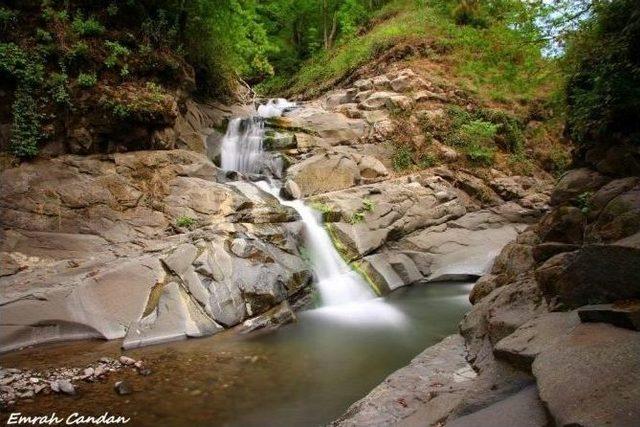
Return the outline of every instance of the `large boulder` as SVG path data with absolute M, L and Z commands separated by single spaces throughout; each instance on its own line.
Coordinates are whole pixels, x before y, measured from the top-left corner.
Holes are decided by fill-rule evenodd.
M 415 357 L 408 366 L 402 368 L 392 374 L 366 396 L 350 406 L 340 418 L 330 424 L 332 426 L 378 426 L 399 424 L 431 426 L 438 425 L 463 398 L 466 387 L 477 376 L 464 357 L 464 340 L 458 335 L 452 335 Z
M 341 154 L 317 154 L 290 167 L 287 172 L 287 177 L 296 183 L 300 191 L 302 197 L 338 190 L 351 187 L 359 183 L 361 177 L 359 168 L 356 162 L 349 156 Z
M 574 308 L 587 304 L 611 302 L 622 299 L 640 298 L 640 249 L 632 247 L 613 245 L 586 245 L 578 251 L 563 253 L 550 258 L 536 270 L 536 277 L 548 301 L 553 304 L 558 303 L 565 307 Z
M 554 341 L 537 356 L 533 364 L 533 372 L 536 378 L 540 396 L 556 425 L 605 426 L 628 427 L 637 426 L 640 415 L 640 386 L 640 333 L 602 323 L 580 324 L 562 338 Z
M 566 202 L 580 195 L 588 192 L 592 192 L 597 190 L 609 181 L 607 177 L 589 168 L 572 169 L 564 175 L 556 185 L 550 199 L 551 205 L 557 205 L 561 203 Z
M 270 119 L 267 123 L 277 128 L 295 132 L 300 132 L 312 135 L 316 137 L 315 144 L 327 147 L 331 146 L 357 143 L 361 137 L 365 136 L 366 129 L 366 125 L 364 121 L 359 119 L 350 119 L 339 113 L 329 112 L 319 108 L 307 107 L 309 108 L 299 108 L 287 113 L 284 117 Z

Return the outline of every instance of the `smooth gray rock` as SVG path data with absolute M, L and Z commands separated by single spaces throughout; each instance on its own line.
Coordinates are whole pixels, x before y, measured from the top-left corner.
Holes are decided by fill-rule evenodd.
M 536 385 L 531 385 L 519 392 L 486 408 L 480 410 L 471 414 L 446 422 L 446 427 L 547 427 L 549 422 L 543 405 L 538 396 Z
M 572 331 L 576 326 L 580 324 L 580 320 L 576 311 L 570 312 L 558 312 L 546 313 L 527 322 L 521 326 L 512 333 L 495 344 L 494 351 L 495 356 L 525 370 L 530 370 L 535 357 L 539 354 L 546 348 Z
M 211 335 L 224 329 L 206 315 L 203 311 L 177 283 L 172 282 L 165 285 L 155 310 L 145 317 L 131 325 L 123 341 L 122 348 L 129 349 L 146 345 L 157 344 L 184 338 Z
M 464 340 L 458 335 L 451 335 L 414 358 L 409 365 L 398 370 L 388 377 L 365 397 L 352 405 L 339 419 L 331 423 L 332 426 L 386 426 L 404 422 L 410 425 L 416 422 L 423 426 L 432 426 L 441 421 L 462 399 L 466 388 L 477 375 L 464 358 Z M 414 417 L 416 421 L 411 421 L 408 417 Z
M 540 396 L 557 425 L 636 427 L 640 418 L 640 356 L 640 333 L 602 323 L 580 324 L 567 335 L 553 343 L 538 355 L 533 364 L 533 373 L 536 378 Z

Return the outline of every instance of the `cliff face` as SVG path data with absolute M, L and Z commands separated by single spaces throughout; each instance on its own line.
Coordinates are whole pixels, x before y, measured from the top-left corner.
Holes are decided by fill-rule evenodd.
M 368 418 L 389 424 L 468 426 L 491 425 L 570 425 L 593 426 L 601 425 L 632 426 L 640 419 L 637 402 L 640 397 L 640 332 L 640 177 L 640 158 L 637 144 L 589 148 L 577 154 L 580 167 L 569 171 L 557 183 L 551 195 L 551 208 L 536 225 L 530 227 L 502 249 L 489 273 L 479 279 L 470 296 L 473 307 L 460 324 L 461 338 L 451 337 L 420 355 L 407 367 L 393 374 L 369 395 L 352 406 L 335 425 L 358 425 Z M 433 358 L 433 354 L 445 355 L 451 366 Z M 469 364 L 455 365 L 463 355 Z M 471 375 L 459 375 L 472 368 Z

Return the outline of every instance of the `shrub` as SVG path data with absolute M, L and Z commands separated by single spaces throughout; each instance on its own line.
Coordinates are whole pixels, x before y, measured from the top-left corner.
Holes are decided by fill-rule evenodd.
M 67 58 L 70 60 L 75 60 L 84 59 L 88 58 L 90 53 L 88 44 L 83 41 L 77 41 L 71 48 L 67 54 Z
M 38 142 L 42 138 L 41 125 L 41 118 L 36 101 L 33 96 L 30 90 L 20 87 L 16 92 L 14 102 L 12 106 L 13 119 L 10 146 L 10 151 L 16 156 L 20 158 L 25 158 L 34 157 L 38 151 Z
M 105 65 L 109 68 L 113 68 L 117 64 L 120 59 L 126 59 L 130 54 L 130 50 L 126 47 L 117 42 L 109 41 L 105 41 L 105 46 L 110 52 L 109 56 L 105 60 Z
M 85 88 L 90 88 L 96 85 L 97 83 L 97 77 L 95 73 L 80 73 L 77 78 L 77 82 L 80 87 Z
M 591 18 L 584 23 L 576 34 L 569 39 L 565 62 L 565 68 L 567 73 L 566 92 L 567 114 L 567 130 L 574 141 L 581 144 L 630 140 L 640 144 L 640 55 L 638 51 L 638 40 L 640 40 L 640 17 L 637 0 L 596 1 L 592 3 Z
M 49 43 L 53 41 L 53 38 L 51 34 L 45 30 L 41 29 L 42 28 L 37 28 L 36 31 L 36 39 L 40 42 L 45 43 Z
M 177 218 L 175 223 L 177 227 L 190 229 L 194 227 L 196 225 L 196 221 L 194 218 L 184 215 Z
M 85 37 L 89 37 L 102 35 L 106 31 L 103 25 L 93 17 L 84 20 L 81 14 L 78 13 L 75 17 L 72 23 L 72 29 L 75 34 L 79 36 Z
M 551 150 L 549 154 L 549 158 L 551 162 L 552 171 L 555 176 L 558 176 L 565 172 L 569 166 L 571 162 L 571 157 L 568 151 L 559 146 L 554 146 Z
M 4 7 L 0 7 L 0 32 L 5 33 L 13 28 L 17 22 L 18 13 L 15 11 Z
M 495 149 L 490 147 L 472 143 L 464 147 L 465 154 L 470 161 L 475 164 L 481 166 L 490 166 L 494 163 Z
M 472 120 L 471 122 L 463 124 L 460 128 L 458 135 L 462 145 L 472 145 L 476 146 L 492 144 L 496 135 L 498 126 L 486 121 L 478 120 Z
M 412 151 L 407 147 L 397 147 L 393 154 L 392 159 L 393 168 L 397 171 L 402 171 L 407 169 L 412 166 L 413 162 L 412 157 Z
M 477 116 L 482 119 L 497 125 L 497 134 L 503 147 L 513 153 L 518 153 L 524 148 L 524 135 L 522 131 L 523 127 L 520 121 L 510 114 L 501 110 L 493 109 L 483 109 L 478 112 Z
M 592 207 L 592 199 L 593 193 L 590 191 L 586 191 L 588 192 L 584 192 L 577 196 L 576 203 L 577 205 L 580 209 L 583 214 L 588 214 Z
M 62 72 L 63 73 L 52 73 L 49 78 L 47 84 L 49 90 L 49 94 L 55 103 L 62 105 L 71 105 L 71 101 L 69 92 L 68 87 L 68 77 L 66 73 Z
M 429 153 L 424 153 L 420 158 L 419 164 L 420 168 L 428 168 L 436 165 L 437 164 L 437 160 L 435 156 Z
M 461 0 L 454 10 L 453 15 L 454 21 L 459 25 L 469 25 L 474 27 L 483 28 L 488 27 L 488 21 L 481 11 L 480 5 L 478 0 Z

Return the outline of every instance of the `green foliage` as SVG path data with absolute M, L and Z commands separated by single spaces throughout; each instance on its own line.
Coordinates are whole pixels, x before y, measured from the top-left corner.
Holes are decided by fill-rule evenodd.
M 433 155 L 429 153 L 424 153 L 426 154 L 421 155 L 419 160 L 418 165 L 421 169 L 423 169 L 435 166 L 438 162 L 436 157 Z
M 94 87 L 97 83 L 97 77 L 95 73 L 80 73 L 78 76 L 76 81 L 81 88 L 89 88 Z
M 196 219 L 192 218 L 193 217 L 183 215 L 177 218 L 175 224 L 177 227 L 182 228 L 192 229 L 196 224 L 197 223 Z
M 14 28 L 17 23 L 18 17 L 18 13 L 11 9 L 4 7 L 0 7 L 0 34 L 5 33 L 9 31 Z
M 363 209 L 368 212 L 372 212 L 375 208 L 375 204 L 374 203 L 371 199 L 365 198 L 362 201 Z
M 453 18 L 457 25 L 470 25 L 479 28 L 485 28 L 489 25 L 487 17 L 481 11 L 478 0 L 461 0 L 454 10 L 453 13 Z
M 53 41 L 53 38 L 49 32 L 40 28 L 36 28 L 36 39 L 40 42 L 45 43 L 49 43 Z
M 76 61 L 82 59 L 87 59 L 89 56 L 89 47 L 87 43 L 83 41 L 77 41 L 71 48 L 67 54 L 67 58 L 72 61 Z
M 354 211 L 349 220 L 349 222 L 352 224 L 357 224 L 363 222 L 365 217 L 364 212 L 360 211 L 356 211 L 355 213 Z
M 559 176 L 565 172 L 568 168 L 571 162 L 571 157 L 569 153 L 565 150 L 557 146 L 552 148 L 549 154 L 549 157 L 552 163 L 552 171 L 555 176 Z
M 112 17 L 116 16 L 118 13 L 118 7 L 116 3 L 111 3 L 107 8 L 107 14 Z
M 473 163 L 480 166 L 490 166 L 493 164 L 495 155 L 495 148 L 489 147 L 474 143 L 470 144 L 465 146 L 464 151 L 468 159 Z
M 496 135 L 498 126 L 489 122 L 478 120 L 473 120 L 460 126 L 458 133 L 458 139 L 461 145 L 467 146 L 471 145 L 475 146 L 490 145 L 494 144 L 494 139 Z
M 16 156 L 20 158 L 25 158 L 34 157 L 38 151 L 38 142 L 42 138 L 41 123 L 41 116 L 39 112 L 37 103 L 31 92 L 27 89 L 23 87 L 19 87 L 15 94 L 15 99 L 12 108 L 13 118 L 10 145 L 10 151 Z
M 331 207 L 325 203 L 315 201 L 310 204 L 311 208 L 319 212 L 323 213 L 327 213 L 332 211 Z
M 638 49 L 640 37 L 640 14 L 637 0 L 618 0 L 614 1 L 594 1 L 591 13 L 591 18 L 584 22 L 578 31 L 569 38 L 567 52 L 564 62 L 568 78 L 566 84 L 567 128 L 573 140 L 581 144 L 596 143 L 609 143 L 622 140 L 630 140 L 640 143 L 640 55 Z
M 576 204 L 583 214 L 588 214 L 592 207 L 592 200 L 593 192 L 589 191 L 586 191 L 577 196 Z
M 131 54 L 130 50 L 126 47 L 117 42 L 111 41 L 105 41 L 104 44 L 109 51 L 109 55 L 104 62 L 107 68 L 112 68 L 116 66 L 120 61 L 125 60 Z
M 81 13 L 77 13 L 72 23 L 71 28 L 76 35 L 83 37 L 91 37 L 98 36 L 102 35 L 105 31 L 104 27 L 95 17 L 90 17 L 84 20 Z
M 0 76 L 6 76 L 14 80 L 16 84 L 15 98 L 12 107 L 12 127 L 10 145 L 10 151 L 18 157 L 23 158 L 36 156 L 38 142 L 42 137 L 41 122 L 42 118 L 36 98 L 36 94 L 43 84 L 44 78 L 44 65 L 34 57 L 29 55 L 23 50 L 13 43 L 0 43 Z
M 522 131 L 523 127 L 522 123 L 512 115 L 504 111 L 495 109 L 482 109 L 477 113 L 477 117 L 496 125 L 496 131 L 499 144 L 503 146 L 504 149 L 515 153 L 521 152 L 524 146 L 524 135 Z
M 392 158 L 392 162 L 394 170 L 398 171 L 402 171 L 407 169 L 411 167 L 413 163 L 413 154 L 410 148 L 404 146 L 400 146 L 395 148 Z
M 68 87 L 68 75 L 64 72 L 60 73 L 53 73 L 48 77 L 47 85 L 49 90 L 49 94 L 54 102 L 60 105 L 71 106 L 71 100 Z

